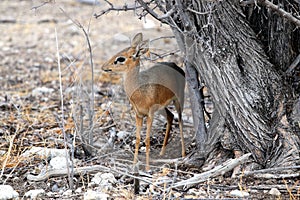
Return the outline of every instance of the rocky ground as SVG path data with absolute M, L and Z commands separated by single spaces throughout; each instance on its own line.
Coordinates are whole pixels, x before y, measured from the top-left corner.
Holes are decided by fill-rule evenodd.
M 101 71 L 100 66 L 105 60 L 130 44 L 130 40 L 136 32 L 143 32 L 145 38 L 152 39 L 151 43 L 152 60 L 171 60 L 182 66 L 181 54 L 177 50 L 176 42 L 167 26 L 160 24 L 149 18 L 141 20 L 132 12 L 111 12 L 96 19 L 93 15 L 107 8 L 107 4 L 103 2 L 95 6 L 73 0 L 51 1 L 45 4 L 41 1 L 1 0 L 0 5 L 0 27 L 1 33 L 0 50 L 0 165 L 1 169 L 0 184 L 12 186 L 0 186 L 0 199 L 9 199 L 9 197 L 51 199 L 165 199 L 222 198 L 241 198 L 246 195 L 254 199 L 263 197 L 273 199 L 287 198 L 296 199 L 299 192 L 296 180 L 241 178 L 230 178 L 230 173 L 187 187 L 173 187 L 175 183 L 193 176 L 202 170 L 182 168 L 174 162 L 180 157 L 180 138 L 178 132 L 178 122 L 174 126 L 165 157 L 158 156 L 162 142 L 165 122 L 160 116 L 154 121 L 151 142 L 151 173 L 144 173 L 145 153 L 145 144 L 141 145 L 139 158 L 140 162 L 140 195 L 133 195 L 134 174 L 132 166 L 135 136 L 135 124 L 134 115 L 122 88 L 119 75 L 107 75 Z M 83 154 L 82 142 L 79 138 L 90 130 L 90 121 L 92 75 L 94 75 L 95 113 L 93 121 L 94 145 L 98 153 L 90 157 Z M 187 93 L 184 114 L 184 129 L 188 154 L 194 148 L 191 112 Z M 71 164 L 75 166 L 74 177 L 67 177 L 71 172 L 63 172 L 66 164 L 65 146 L 69 147 L 74 144 L 74 158 Z M 89 50 L 83 28 L 88 33 L 93 55 L 94 74 L 91 69 Z M 111 1 L 117 5 L 124 5 L 124 1 Z M 66 145 L 63 138 L 64 133 L 69 138 Z M 158 59 L 157 55 L 171 54 L 166 57 Z M 73 182 L 74 192 L 70 189 L 70 178 Z M 144 61 L 145 68 L 153 61 Z M 213 165 L 205 168 L 212 169 Z M 60 59 L 58 63 L 57 53 Z

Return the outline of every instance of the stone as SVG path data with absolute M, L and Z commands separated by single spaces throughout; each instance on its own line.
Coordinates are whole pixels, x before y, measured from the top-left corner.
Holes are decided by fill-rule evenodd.
M 276 188 L 271 188 L 271 190 L 269 192 L 270 195 L 280 196 L 281 195 L 280 191 Z
M 50 166 L 54 169 L 65 169 L 67 168 L 66 157 L 62 156 L 58 156 L 53 158 L 50 160 Z M 70 161 L 68 158 L 68 162 L 70 163 Z
M 236 197 L 240 197 L 240 198 L 244 197 L 248 197 L 249 195 L 249 193 L 245 191 L 235 190 L 234 190 L 230 192 L 230 195 Z
M 55 157 L 60 156 L 64 157 L 66 153 L 64 152 L 67 150 L 63 149 L 59 149 L 39 147 L 33 147 L 29 150 L 25 151 L 22 155 L 24 157 L 29 157 L 33 155 L 38 155 L 44 158 L 51 157 L 51 158 Z
M 16 199 L 18 199 L 19 195 L 18 192 L 15 191 L 12 186 L 8 185 L 0 185 L 0 200 Z
M 32 90 L 32 95 L 35 96 L 46 94 L 54 92 L 54 89 L 52 88 L 42 87 L 38 87 Z
M 39 198 L 43 195 L 45 194 L 45 190 L 41 189 L 37 189 L 33 190 L 30 190 L 26 192 L 24 196 L 29 198 L 31 199 L 35 199 Z
M 101 189 L 106 191 L 112 188 L 114 183 L 116 183 L 117 182 L 113 174 L 111 173 L 102 173 L 98 172 L 100 173 L 96 173 L 94 177 L 93 177 L 89 186 L 99 186 Z
M 88 189 L 87 192 L 84 193 L 84 200 L 107 200 L 109 196 L 108 194 L 101 192 L 95 191 Z

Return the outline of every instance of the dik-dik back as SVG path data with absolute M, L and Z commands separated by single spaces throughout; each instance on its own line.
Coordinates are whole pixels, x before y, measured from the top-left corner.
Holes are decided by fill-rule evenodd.
M 158 111 L 167 118 L 167 128 L 165 138 L 162 149 L 161 154 L 165 154 L 164 153 L 172 123 L 173 115 L 166 107 L 173 101 L 178 113 L 180 130 L 182 145 L 182 156 L 185 156 L 184 140 L 182 130 L 182 111 L 184 103 L 184 96 L 185 80 L 184 71 L 174 63 L 168 62 L 157 63 L 147 70 L 140 72 L 140 56 L 148 52 L 148 41 L 143 41 L 141 32 L 133 38 L 131 46 L 121 51 L 114 56 L 103 65 L 102 69 L 106 71 L 119 72 L 123 74 L 124 82 L 123 82 L 125 91 L 136 113 L 136 124 L 137 128 L 136 133 L 136 145 L 134 161 L 135 163 L 137 160 L 139 143 L 140 141 L 140 133 L 143 120 L 143 117 L 147 117 L 146 149 L 146 158 L 147 162 L 146 169 L 149 169 L 149 156 L 150 136 L 150 132 L 155 111 Z

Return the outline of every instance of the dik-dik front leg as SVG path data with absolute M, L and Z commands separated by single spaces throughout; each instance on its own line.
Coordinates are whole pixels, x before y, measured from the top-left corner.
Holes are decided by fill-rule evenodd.
M 150 139 L 151 131 L 153 120 L 153 113 L 152 115 L 147 117 L 147 126 L 146 137 L 145 141 L 146 145 L 146 171 L 149 171 L 150 169 L 150 164 L 149 166 L 150 160 Z
M 140 134 L 142 127 L 143 122 L 143 118 L 138 116 L 136 113 L 136 140 L 135 149 L 134 160 L 134 164 L 136 164 L 138 159 L 138 156 L 139 146 L 141 138 Z

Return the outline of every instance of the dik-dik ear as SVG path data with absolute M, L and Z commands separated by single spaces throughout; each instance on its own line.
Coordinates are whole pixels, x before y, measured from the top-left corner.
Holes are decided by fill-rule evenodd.
M 147 40 L 143 41 L 143 34 L 141 33 L 137 33 L 139 34 L 136 34 L 132 40 L 131 47 L 132 48 L 135 50 L 133 56 L 135 58 L 139 57 L 144 54 L 146 54 L 148 57 L 149 51 L 149 40 Z
M 135 47 L 139 46 L 139 44 L 143 42 L 143 37 L 142 33 L 137 33 L 132 40 L 131 45 L 132 48 L 137 48 Z

